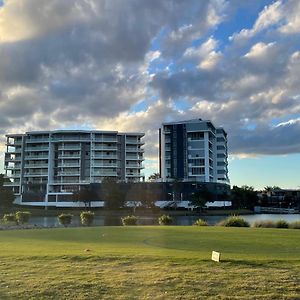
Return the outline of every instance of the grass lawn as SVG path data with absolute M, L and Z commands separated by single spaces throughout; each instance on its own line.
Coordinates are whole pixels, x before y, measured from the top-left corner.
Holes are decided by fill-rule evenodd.
M 0 299 L 210 299 L 300 299 L 300 230 L 251 228 L 238 228 L 179 226 L 142 226 L 138 227 L 107 227 L 25 230 L 9 230 L 0 232 Z M 222 263 L 215 263 L 210 260 L 212 250 L 220 251 L 222 255 Z

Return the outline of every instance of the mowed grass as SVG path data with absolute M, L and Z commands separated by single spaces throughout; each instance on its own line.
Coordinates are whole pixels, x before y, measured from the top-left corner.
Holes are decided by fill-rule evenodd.
M 244 228 L 159 226 L 136 226 L 131 227 L 104 227 L 2 231 L 0 235 L 0 299 L 300 299 L 300 230 L 282 229 Z M 221 251 L 223 260 L 218 264 L 210 260 L 212 250 Z

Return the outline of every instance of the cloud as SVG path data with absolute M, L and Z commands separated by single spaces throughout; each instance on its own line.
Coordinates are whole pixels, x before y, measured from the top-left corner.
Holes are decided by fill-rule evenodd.
M 157 129 L 163 121 L 195 118 L 211 119 L 218 125 L 223 125 L 229 134 L 230 152 L 243 155 L 294 153 L 299 145 L 296 135 L 299 130 L 299 122 L 275 126 L 281 122 L 296 119 L 300 112 L 300 55 L 299 42 L 295 34 L 299 33 L 300 1 L 275 1 L 259 12 L 253 25 L 233 33 L 230 40 L 220 34 L 223 24 L 231 22 L 231 18 L 243 7 L 252 12 L 260 6 L 260 1 L 252 1 L 246 4 L 239 1 L 207 0 L 200 1 L 192 0 L 140 0 L 90 1 L 78 0 L 69 2 L 38 0 L 12 0 L 4 2 L 0 9 L 0 125 L 2 133 L 44 129 L 68 128 L 85 125 L 99 129 L 114 129 L 122 131 L 145 131 L 146 156 L 153 160 L 157 157 L 158 145 Z M 285 144 L 280 144 L 281 134 L 286 136 Z M 271 143 L 266 142 L 271 135 Z

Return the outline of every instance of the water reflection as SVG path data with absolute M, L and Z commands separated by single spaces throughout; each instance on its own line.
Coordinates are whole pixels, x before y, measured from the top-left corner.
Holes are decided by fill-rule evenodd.
M 299 221 L 300 219 L 300 214 L 253 214 L 251 215 L 243 215 L 242 217 L 251 224 L 257 221 L 265 220 L 269 220 L 276 221 L 282 219 L 288 222 Z M 201 217 L 203 219 L 210 225 L 214 225 L 227 217 L 225 216 L 200 216 L 196 215 L 194 216 L 172 216 L 175 225 L 187 226 L 192 225 L 195 221 Z M 55 227 L 60 226 L 56 216 L 32 216 L 29 223 L 47 227 Z M 97 226 L 117 226 L 121 225 L 121 217 L 117 216 L 110 216 L 105 215 L 101 216 L 95 216 L 94 222 L 93 224 Z M 157 217 L 151 216 L 140 216 L 138 222 L 139 225 L 158 225 Z M 74 216 L 72 222 L 72 226 L 80 226 L 80 220 L 79 216 Z

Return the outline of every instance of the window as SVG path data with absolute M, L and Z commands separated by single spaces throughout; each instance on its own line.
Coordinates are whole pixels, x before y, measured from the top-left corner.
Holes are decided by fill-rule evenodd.
M 205 168 L 192 168 L 192 175 L 201 175 L 205 174 Z

